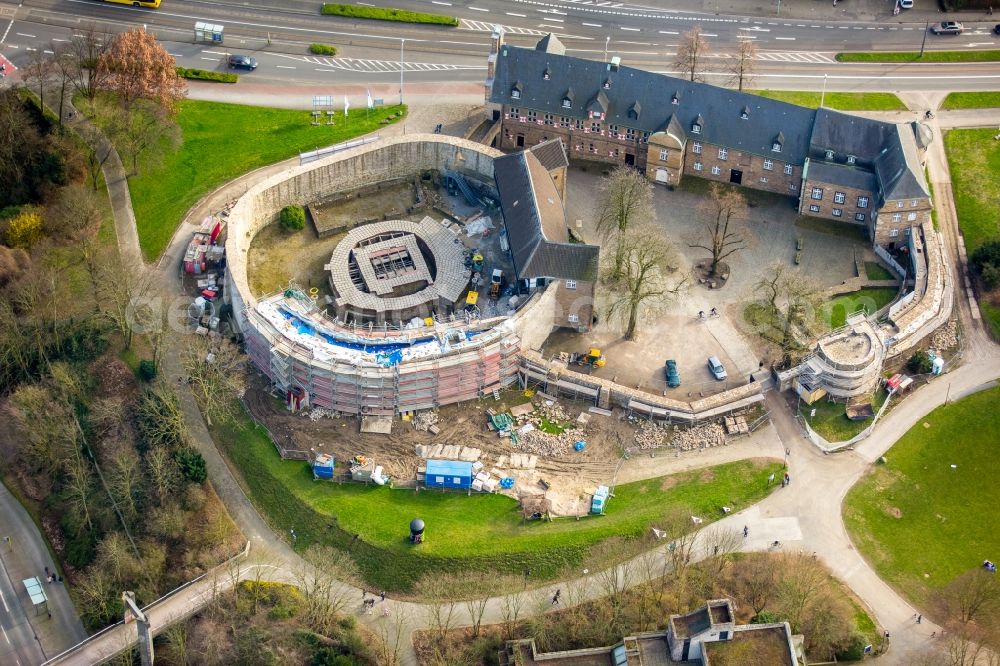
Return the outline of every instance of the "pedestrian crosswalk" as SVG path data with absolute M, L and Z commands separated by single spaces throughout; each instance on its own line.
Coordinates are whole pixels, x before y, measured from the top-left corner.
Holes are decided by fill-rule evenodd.
M 303 59 L 319 68 L 326 68 L 347 71 L 373 73 L 399 73 L 401 68 L 399 61 L 392 61 L 351 58 L 331 58 L 308 56 Z M 485 69 L 485 66 L 475 65 L 465 65 L 441 63 L 403 62 L 402 69 L 406 72 L 473 70 Z
M 758 52 L 758 59 L 764 61 L 799 63 L 835 63 L 836 61 L 831 54 L 816 52 L 767 52 Z
M 460 28 L 480 32 L 492 32 L 498 24 L 489 22 L 465 19 L 461 19 L 461 23 Z M 508 34 L 534 35 L 539 36 L 547 34 L 547 31 L 503 25 L 504 32 Z

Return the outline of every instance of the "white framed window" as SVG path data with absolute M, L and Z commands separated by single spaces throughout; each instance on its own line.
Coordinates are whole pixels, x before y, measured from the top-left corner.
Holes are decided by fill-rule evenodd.
M 563 98 L 562 103 L 562 107 L 565 108 L 571 108 L 571 100 L 568 98 Z
M 569 314 L 567 317 L 568 322 L 573 323 L 579 323 L 579 316 L 575 314 Z
M 563 115 L 560 119 L 560 124 L 559 122 L 560 127 L 565 128 L 569 128 L 570 126 L 570 118 Z
M 763 168 L 766 170 L 773 170 L 773 161 L 769 159 L 764 159 L 763 162 Z
M 583 130 L 584 128 L 584 121 L 580 119 L 576 119 L 575 122 L 575 129 L 578 130 Z
M 701 154 L 702 152 L 702 144 L 699 142 L 693 142 L 692 147 L 692 149 L 693 153 L 697 154 Z
M 822 188 L 813 188 L 811 192 L 811 198 L 815 200 L 822 200 L 824 192 Z
M 842 217 L 843 213 L 842 209 L 840 208 L 833 208 L 832 211 L 833 216 L 838 217 Z
M 901 221 L 902 217 L 900 213 L 894 213 L 892 216 L 891 221 L 895 223 L 897 223 Z
M 625 130 L 625 135 L 627 140 L 634 140 L 636 135 L 635 133 L 635 129 L 628 126 Z
M 907 221 L 911 221 L 911 222 L 916 220 L 917 216 L 916 212 L 909 212 L 907 216 Z
M 672 98 L 672 104 L 675 105 L 679 105 L 679 100 L 680 102 L 678 95 L 674 94 Z
M 820 211 L 820 206 L 819 206 L 815 204 L 811 204 L 809 207 L 809 211 L 815 213 L 819 213 Z
M 854 217 L 856 221 L 863 222 L 865 221 L 866 217 L 867 216 L 863 213 L 856 213 Z
M 726 160 L 728 155 L 728 149 L 726 148 L 719 148 L 718 153 L 718 155 L 719 159 Z
M 910 207 L 916 207 L 918 203 L 919 202 L 915 199 L 912 199 L 910 203 Z
M 762 183 L 766 183 L 768 182 L 768 178 L 763 176 L 762 175 L 759 179 L 759 182 Z
M 784 174 L 789 175 L 793 174 L 793 166 L 790 164 L 786 164 L 784 167 Z
M 554 116 L 551 114 L 546 113 L 544 116 L 544 121 L 546 125 L 553 125 L 554 123 Z
M 608 132 L 610 136 L 617 138 L 618 136 L 618 126 L 615 124 L 610 124 L 608 127 Z
M 461 484 L 462 481 L 460 477 L 452 477 L 452 480 L 453 484 L 457 485 Z
M 700 134 L 701 132 L 701 125 L 696 123 L 693 123 L 691 129 L 692 133 L 696 134 Z
M 510 107 L 509 111 L 509 115 L 513 118 L 517 117 L 520 115 L 519 110 L 519 108 L 515 107 Z
M 565 285 L 567 289 L 576 289 L 577 287 L 577 282 L 574 280 L 565 280 Z
M 741 115 L 740 117 L 745 120 L 749 117 L 747 112 L 745 111 L 741 111 Z
M 852 155 L 848 155 L 847 158 L 847 164 L 852 165 L 856 164 L 856 156 Z
M 845 202 L 846 198 L 846 194 L 842 192 L 835 192 L 834 199 L 834 203 L 841 204 Z
M 780 153 L 782 148 L 781 144 L 775 141 L 772 145 L 772 151 Z
M 537 117 L 537 112 L 534 110 L 528 110 L 527 112 L 527 116 L 528 120 L 533 122 L 536 121 Z
M 659 159 L 662 161 L 666 161 L 668 157 L 668 151 L 665 149 L 661 149 L 659 155 Z
M 859 196 L 857 200 L 857 208 L 867 208 L 869 200 L 868 197 L 863 196 Z
M 900 200 L 896 202 L 896 207 L 899 208 L 903 208 L 904 206 L 904 201 Z
M 827 160 L 832 160 L 834 157 L 834 152 L 831 150 L 826 150 L 825 152 L 825 156 Z
M 900 234 L 898 229 L 891 229 L 889 232 L 889 236 L 892 237 L 896 237 Z
M 702 171 L 704 165 L 700 162 L 694 162 L 693 167 L 695 171 Z
M 520 91 L 515 88 L 511 90 L 511 98 L 514 99 L 519 99 L 520 97 Z
M 600 133 L 601 131 L 601 123 L 599 122 L 592 122 L 591 125 L 591 129 L 590 127 L 592 133 Z
M 720 175 L 721 173 L 721 168 L 718 166 L 713 166 L 711 170 L 712 174 L 715 175 Z
M 435 482 L 439 484 L 443 484 L 444 482 L 444 477 L 442 476 L 435 476 Z
M 640 139 L 641 143 L 646 143 L 648 142 L 649 134 L 651 134 L 647 131 L 643 131 Z
M 793 182 L 789 184 L 789 190 L 792 191 L 796 191 L 799 189 L 798 188 L 797 184 Z

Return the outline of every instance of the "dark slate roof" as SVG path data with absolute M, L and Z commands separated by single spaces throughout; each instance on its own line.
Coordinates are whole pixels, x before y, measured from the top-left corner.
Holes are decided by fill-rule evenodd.
M 536 44 L 536 50 L 560 55 L 565 55 L 565 47 L 559 39 L 553 33 L 549 33 Z
M 491 102 L 522 107 L 556 115 L 586 119 L 593 104 L 604 104 L 607 112 L 605 122 L 652 133 L 663 129 L 673 114 L 690 137 L 690 126 L 700 114 L 705 121 L 699 140 L 799 164 L 804 163 L 816 111 L 775 100 L 624 66 L 615 69 L 607 63 L 560 55 L 542 50 L 543 41 L 551 47 L 551 38 L 546 37 L 535 50 L 505 45 L 501 48 L 491 95 Z M 568 87 L 575 92 L 576 98 L 571 109 L 562 108 L 562 99 Z M 783 133 L 785 140 L 780 154 L 772 153 L 771 146 L 779 132 Z M 510 90 L 518 80 L 524 85 L 519 100 L 510 98 Z M 637 102 L 642 110 L 638 118 L 629 118 L 628 112 Z M 742 120 L 739 115 L 746 106 L 749 119 Z M 547 67 L 550 71 L 550 80 L 542 78 Z M 602 84 L 609 79 L 611 86 L 605 90 Z M 679 104 L 671 103 L 676 95 Z
M 568 159 L 564 144 L 560 138 L 554 138 L 540 143 L 530 148 L 530 151 L 537 157 L 539 161 L 546 170 L 551 171 L 560 168 L 568 167 Z
M 911 128 L 905 125 L 893 125 L 894 135 L 888 142 L 882 154 L 875 161 L 875 172 L 878 178 L 883 201 L 888 200 L 910 199 L 928 197 L 930 194 L 919 158 L 916 141 Z
M 876 177 L 872 172 L 851 166 L 819 161 L 810 161 L 806 176 L 809 181 L 816 181 L 833 185 L 838 185 L 874 192 L 876 188 Z
M 895 124 L 843 113 L 822 108 L 816 111 L 810 144 L 810 157 L 824 159 L 827 150 L 834 151 L 834 161 L 845 163 L 848 155 L 854 155 L 858 163 L 870 168 L 881 153 L 886 143 L 895 133 Z M 530 82 L 526 82 L 526 87 L 531 88 Z
M 515 271 L 518 278 L 544 277 L 588 281 L 597 279 L 599 246 L 567 243 L 565 214 L 553 181 L 536 156 L 531 151 L 524 151 L 494 159 L 494 171 L 504 221 Z

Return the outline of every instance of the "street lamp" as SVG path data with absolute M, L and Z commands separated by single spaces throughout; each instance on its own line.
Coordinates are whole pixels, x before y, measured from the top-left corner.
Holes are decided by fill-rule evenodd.
M 400 51 L 400 73 L 399 96 L 399 102 L 401 106 L 403 103 L 403 87 L 404 65 L 404 49 L 405 39 L 401 38 Z
M 823 84 L 822 88 L 821 99 L 819 107 L 822 108 L 824 104 L 825 98 L 825 94 L 828 76 L 827 74 L 824 74 Z

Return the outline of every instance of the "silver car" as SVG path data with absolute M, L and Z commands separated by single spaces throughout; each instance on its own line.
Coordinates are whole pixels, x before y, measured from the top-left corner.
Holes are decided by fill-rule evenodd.
M 713 356 L 708 358 L 708 367 L 713 376 L 718 380 L 725 380 L 728 375 L 721 361 L 717 357 Z

